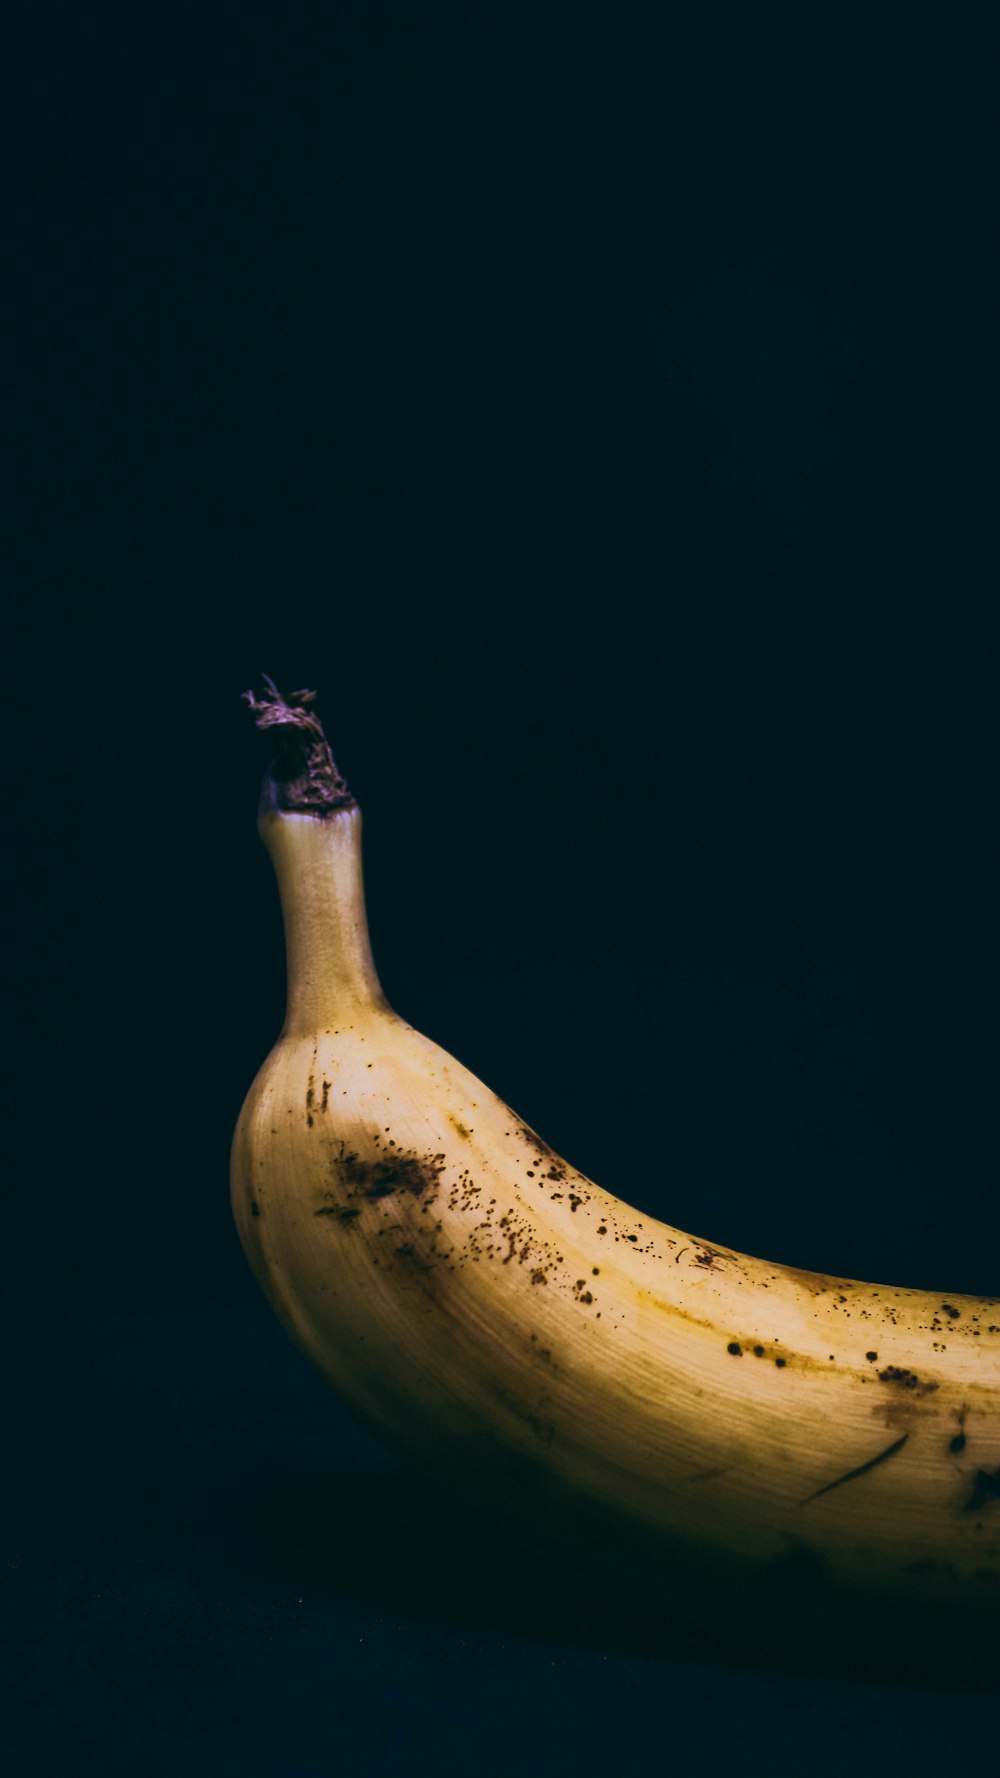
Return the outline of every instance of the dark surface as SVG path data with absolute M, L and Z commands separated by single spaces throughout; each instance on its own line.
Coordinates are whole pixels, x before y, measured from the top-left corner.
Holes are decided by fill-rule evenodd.
M 411 1547 L 405 1492 L 299 1368 L 254 1295 L 228 1219 L 227 1150 L 239 1104 L 281 1021 L 283 961 L 276 895 L 253 821 L 263 753 L 237 695 L 267 670 L 284 690 L 316 684 L 337 760 L 365 811 L 370 917 L 378 967 L 393 1005 L 476 1070 L 566 1157 L 650 1214 L 791 1264 L 958 1291 L 997 1292 L 997 660 L 995 497 L 994 83 L 984 18 L 700 11 L 398 2 L 277 18 L 242 9 L 49 13 L 13 54 L 16 187 L 4 221 L 16 271 L 10 354 L 5 740 L 8 848 L 19 898 L 5 954 L 15 1023 L 8 1117 L 5 1293 L 26 1429 L 13 1443 L 11 1659 L 29 1671 L 2 1731 L 38 1749 L 41 1772 L 396 1772 L 420 1767 L 556 1771 L 667 1758 L 681 1734 L 680 1770 L 710 1770 L 736 1746 L 768 1769 L 835 1769 L 860 1736 L 884 1769 L 926 1749 L 955 1764 L 990 1707 L 650 1655 L 544 1606 L 503 1557 L 448 1550 L 449 1577 Z M 341 1587 L 318 1534 L 290 1547 L 330 1476 L 343 1491 Z
M 700 1631 L 644 1619 L 584 1562 L 495 1535 L 493 1516 L 428 1495 L 349 1423 L 253 1301 L 215 1310 L 94 1318 L 41 1342 L 24 1374 L 28 1436 L 19 1448 L 17 1500 L 6 1531 L 18 1625 L 4 1659 L 16 1704 L 4 1727 L 4 1772 L 139 1778 L 237 1771 L 249 1778 L 312 1778 L 349 1769 L 361 1777 L 411 1771 L 571 1774 L 595 1761 L 640 1771 L 656 1758 L 686 1773 L 712 1773 L 737 1752 L 742 1771 L 795 1772 L 807 1747 L 810 1771 L 832 1775 L 865 1760 L 890 1773 L 911 1770 L 915 1752 L 937 1765 L 968 1760 L 984 1751 L 999 1719 L 996 1693 L 826 1676 L 801 1647 L 796 1672 L 758 1647 L 747 1661 Z

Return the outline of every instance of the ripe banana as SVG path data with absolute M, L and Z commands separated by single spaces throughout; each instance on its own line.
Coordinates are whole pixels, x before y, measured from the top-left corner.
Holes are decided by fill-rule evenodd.
M 354 1413 L 389 1446 L 512 1511 L 566 1530 L 581 1558 L 581 1587 L 599 1556 L 656 1589 L 669 1617 L 720 1618 L 736 1641 L 809 1639 L 819 1652 L 856 1648 L 866 1661 L 897 1657 L 936 1673 L 958 1664 L 992 1675 L 997 1665 L 996 1609 L 1000 1606 L 1000 1300 L 873 1285 L 769 1264 L 665 1226 L 605 1192 L 561 1159 L 469 1071 L 393 1013 L 380 990 L 370 950 L 361 877 L 361 813 L 336 770 L 308 692 L 283 700 L 270 682 L 253 711 L 279 744 L 263 796 L 259 826 L 277 873 L 288 945 L 288 1017 L 239 1115 L 232 1153 L 232 1206 L 247 1257 L 286 1330 Z M 497 1530 L 497 1559 L 512 1548 Z

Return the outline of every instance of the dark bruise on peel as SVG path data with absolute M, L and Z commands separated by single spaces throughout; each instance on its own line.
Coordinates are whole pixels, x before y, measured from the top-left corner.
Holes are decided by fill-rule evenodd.
M 564 1255 L 534 1227 L 531 1219 L 518 1211 L 498 1209 L 496 1197 L 489 1197 L 467 1168 L 450 1182 L 443 1177 L 447 1161 L 444 1152 L 420 1154 L 399 1148 L 387 1128 L 381 1132 L 358 1130 L 355 1149 L 343 1140 L 329 1145 L 331 1184 L 311 1214 L 329 1227 L 353 1227 L 362 1216 L 378 1241 L 385 1241 L 385 1252 L 418 1272 L 455 1271 L 469 1265 L 524 1266 L 531 1285 L 561 1284 Z M 446 1231 L 434 1212 L 443 1193 L 448 1209 L 471 1214 L 462 1232 Z M 583 1278 L 573 1286 L 573 1300 L 583 1312 L 600 1318 L 599 1299 Z M 372 1211 L 385 1213 L 373 1224 L 366 1220 Z
M 1000 1468 L 991 1472 L 977 1470 L 974 1480 L 971 1494 L 963 1508 L 964 1513 L 978 1512 L 987 1506 L 1000 1502 Z
M 414 1153 L 396 1152 L 365 1161 L 355 1152 L 337 1155 L 333 1164 L 336 1174 L 347 1184 L 349 1197 L 359 1196 L 369 1201 L 376 1201 L 397 1193 L 419 1197 L 436 1184 L 444 1164 L 444 1155 L 420 1157 Z

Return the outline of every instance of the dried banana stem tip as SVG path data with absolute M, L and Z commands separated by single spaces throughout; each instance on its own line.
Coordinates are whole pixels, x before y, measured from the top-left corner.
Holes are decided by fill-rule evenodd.
M 319 717 L 309 707 L 317 696 L 312 690 L 300 690 L 284 698 L 269 676 L 262 675 L 264 689 L 260 698 L 251 691 L 243 693 L 259 729 L 273 731 L 277 748 L 262 785 L 261 810 L 278 809 L 285 812 L 324 816 L 355 805 L 355 801 L 337 768 Z

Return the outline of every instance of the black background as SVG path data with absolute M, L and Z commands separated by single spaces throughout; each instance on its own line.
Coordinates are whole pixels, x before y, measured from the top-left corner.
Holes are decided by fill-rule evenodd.
M 770 1747 L 766 1722 L 847 1721 L 903 1750 L 944 1718 L 913 1694 L 666 1657 L 550 1614 L 458 1547 L 449 1588 L 395 1535 L 404 1485 L 299 1364 L 256 1297 L 228 1219 L 227 1146 L 242 1097 L 282 1019 L 283 957 L 277 899 L 253 820 L 265 750 L 238 695 L 266 670 L 285 689 L 315 684 L 337 757 L 364 809 L 371 929 L 383 984 L 397 1009 L 475 1068 L 570 1160 L 649 1212 L 722 1242 L 821 1270 L 996 1292 L 996 405 L 993 64 L 980 13 L 715 10 L 398 2 L 265 15 L 236 7 L 52 15 L 15 57 L 9 514 L 8 818 L 20 904 L 7 957 L 16 1017 L 7 1283 L 27 1413 L 12 1556 L 25 1770 L 287 1775 L 465 1769 L 567 1772 L 589 1754 L 641 1752 L 684 1710 L 679 1770 L 711 1769 L 686 1703 Z M 319 1485 L 348 1490 L 351 1548 L 331 1567 Z M 619 1743 L 613 1697 L 626 1697 L 632 1738 Z

